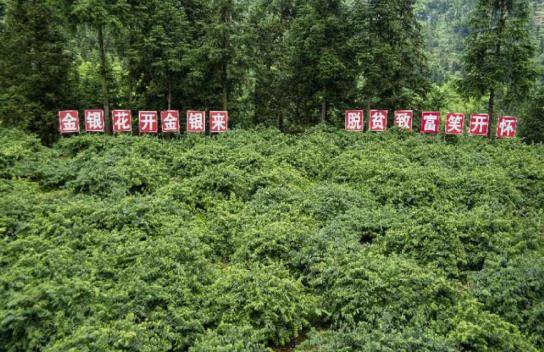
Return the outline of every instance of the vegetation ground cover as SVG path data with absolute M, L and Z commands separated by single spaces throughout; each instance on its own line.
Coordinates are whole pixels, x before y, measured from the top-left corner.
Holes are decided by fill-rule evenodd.
M 490 141 L 482 138 L 423 136 L 393 130 L 384 134 L 352 134 L 319 126 L 300 135 L 287 135 L 272 129 L 249 131 L 238 130 L 212 137 L 195 135 L 168 139 L 152 137 L 82 135 L 64 139 L 49 149 L 36 138 L 14 129 L 0 129 L 0 351 L 264 351 L 286 347 L 299 351 L 544 351 L 544 146 L 511 141 Z

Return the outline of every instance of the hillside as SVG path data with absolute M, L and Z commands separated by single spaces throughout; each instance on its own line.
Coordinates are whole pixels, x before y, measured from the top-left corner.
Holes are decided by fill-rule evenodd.
M 166 139 L 129 136 L 77 136 L 63 139 L 50 149 L 42 146 L 37 140 L 16 130 L 0 129 L 0 313 L 0 351 L 300 351 L 544 351 L 544 146 L 466 137 L 450 139 L 409 134 L 393 130 L 384 134 L 354 134 L 318 127 L 299 135 L 285 135 L 274 130 L 234 131 L 216 137 L 194 136 Z

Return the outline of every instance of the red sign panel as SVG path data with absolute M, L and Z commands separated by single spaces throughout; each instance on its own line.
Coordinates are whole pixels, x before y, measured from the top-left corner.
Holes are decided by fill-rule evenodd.
M 79 118 L 78 111 L 74 110 L 68 110 L 64 111 L 58 111 L 59 126 L 59 130 L 61 134 L 77 133 L 80 131 L 79 122 Z
M 439 133 L 440 121 L 440 112 L 423 112 L 421 118 L 421 127 L 420 132 L 426 134 L 437 134 Z
M 409 110 L 397 110 L 399 111 L 395 111 L 395 126 L 402 129 L 407 129 L 411 131 L 412 131 L 412 129 L 413 111 Z
M 469 134 L 474 135 L 487 136 L 489 132 L 490 119 L 488 114 L 472 114 L 470 118 Z
M 88 132 L 104 132 L 105 130 L 104 115 L 104 111 L 100 109 L 93 110 L 84 110 L 85 122 L 85 130 Z
M 362 110 L 347 110 L 345 113 L 345 129 L 348 131 L 363 131 L 364 127 L 364 111 Z
M 226 111 L 210 111 L 210 132 L 215 133 L 219 133 L 226 132 L 228 128 L 228 112 Z
M 142 133 L 157 133 L 158 129 L 158 123 L 157 112 L 155 111 L 140 111 L 139 114 L 139 132 Z
M 517 118 L 510 116 L 504 116 L 500 117 L 497 123 L 496 136 L 498 138 L 515 138 L 517 131 Z
M 370 110 L 369 129 L 370 131 L 374 131 L 378 132 L 385 131 L 387 128 L 387 122 L 388 110 Z
M 175 110 L 170 110 L 166 111 L 161 111 L 161 124 L 162 132 L 165 133 L 177 133 L 180 131 L 179 116 L 179 111 Z
M 194 133 L 201 133 L 205 132 L 205 123 L 206 113 L 203 111 L 187 111 L 187 132 Z
M 113 132 L 132 132 L 132 125 L 131 110 L 113 110 L 112 112 Z
M 464 130 L 464 127 L 465 115 L 461 113 L 448 113 L 446 119 L 445 134 L 450 135 L 459 135 L 463 134 Z

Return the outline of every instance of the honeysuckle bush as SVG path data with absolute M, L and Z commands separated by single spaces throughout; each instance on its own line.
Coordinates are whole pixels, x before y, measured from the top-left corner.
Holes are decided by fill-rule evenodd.
M 12 129 L 0 129 L 0 351 L 273 351 L 278 349 L 304 351 L 531 351 L 544 350 L 544 145 L 526 145 L 520 140 L 492 140 L 464 137 L 421 136 L 394 129 L 385 133 L 349 133 L 321 126 L 293 136 L 273 130 L 233 131 L 217 136 L 185 135 L 172 137 L 80 135 L 64 138 L 51 148 L 42 146 L 36 138 Z

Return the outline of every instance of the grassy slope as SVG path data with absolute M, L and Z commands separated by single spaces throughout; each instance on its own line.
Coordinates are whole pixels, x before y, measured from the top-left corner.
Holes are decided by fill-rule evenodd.
M 42 148 L 35 139 L 13 130 L 0 130 L 0 268 L 0 351 L 265 351 L 268 347 L 291 346 L 300 351 L 456 351 L 527 351 L 544 349 L 544 262 L 543 258 L 544 146 L 527 146 L 517 141 L 491 141 L 475 138 L 444 140 L 440 137 L 414 136 L 393 131 L 386 134 L 355 134 L 317 129 L 291 137 L 274 131 L 237 131 L 216 137 L 190 136 L 169 140 L 141 137 L 80 136 L 64 139 L 52 149 Z

